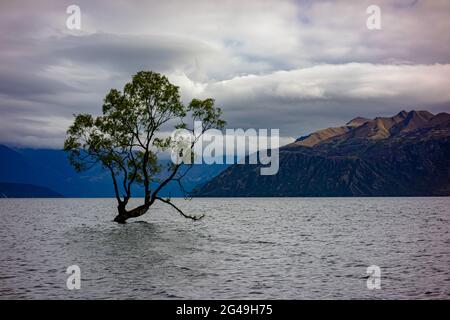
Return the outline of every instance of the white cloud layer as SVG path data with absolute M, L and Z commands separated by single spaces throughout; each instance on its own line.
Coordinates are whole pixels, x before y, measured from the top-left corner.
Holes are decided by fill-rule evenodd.
M 420 1 L 406 0 L 376 1 L 381 8 L 382 30 L 372 32 L 366 28 L 366 9 L 372 1 L 233 1 L 86 1 L 77 1 L 82 13 L 82 31 L 66 30 L 66 4 L 61 1 L 31 1 L 1 2 L 0 8 L 0 143 L 38 147 L 61 147 L 65 130 L 75 112 L 100 113 L 103 97 L 111 87 L 120 88 L 139 70 L 152 70 L 164 73 L 181 88 L 183 100 L 187 102 L 194 97 L 213 97 L 224 110 L 225 117 L 231 128 L 279 128 L 282 136 L 295 137 L 323 127 L 340 124 L 356 116 L 391 115 L 403 109 L 427 109 L 433 112 L 450 111 L 450 42 L 448 36 L 450 29 L 450 2 L 446 0 Z

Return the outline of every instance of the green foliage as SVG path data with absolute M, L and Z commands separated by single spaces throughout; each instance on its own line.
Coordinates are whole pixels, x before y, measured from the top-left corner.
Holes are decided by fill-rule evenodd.
M 214 99 L 208 98 L 204 100 L 194 99 L 190 102 L 188 109 L 192 114 L 192 119 L 202 121 L 204 127 L 208 128 L 214 128 L 221 129 L 225 126 L 226 122 L 220 118 L 222 114 L 222 109 L 215 107 L 214 103 Z
M 146 194 L 150 195 L 150 184 L 162 170 L 158 164 L 157 152 L 168 150 L 171 146 L 170 138 L 155 137 L 161 128 L 170 124 L 175 128 L 182 128 L 190 130 L 184 120 L 188 115 L 192 120 L 202 121 L 204 130 L 211 128 L 223 128 L 225 123 L 221 118 L 222 112 L 220 108 L 215 107 L 213 99 L 200 100 L 195 98 L 186 106 L 182 104 L 178 87 L 170 83 L 164 75 L 149 71 L 141 71 L 132 77 L 132 81 L 125 85 L 123 91 L 112 89 L 105 97 L 102 111 L 102 115 L 95 117 L 88 114 L 80 114 L 76 115 L 73 123 L 68 130 L 64 148 L 67 152 L 71 163 L 77 171 L 86 170 L 98 163 L 110 171 L 114 184 L 117 200 L 121 202 L 121 190 L 125 203 L 131 196 L 131 186 L 135 183 L 142 184 L 145 188 Z M 170 169 L 176 171 L 178 166 L 171 166 Z M 161 188 L 156 188 L 155 197 Z

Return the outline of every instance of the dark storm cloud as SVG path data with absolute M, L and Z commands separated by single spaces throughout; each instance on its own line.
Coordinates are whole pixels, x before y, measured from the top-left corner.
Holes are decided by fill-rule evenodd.
M 46 79 L 41 75 L 17 71 L 13 73 L 6 70 L 0 70 L 0 93 L 11 96 L 27 97 L 42 94 L 54 94 L 67 91 L 73 91 L 76 89 L 53 79 Z
M 121 88 L 138 70 L 152 70 L 164 73 L 180 87 L 184 101 L 197 97 L 214 97 L 223 110 L 230 127 L 280 128 L 282 135 L 294 137 L 322 127 L 341 124 L 358 115 L 365 116 L 390 115 L 403 109 L 426 108 L 436 112 L 448 110 L 450 78 L 449 2 L 444 0 L 427 1 L 394 0 L 377 2 L 382 11 L 382 30 L 369 32 L 366 27 L 366 8 L 372 1 L 146 1 L 77 1 L 82 13 L 82 31 L 69 31 L 65 25 L 67 4 L 57 1 L 17 1 L 0 4 L 0 136 L 0 142 L 24 146 L 41 146 L 60 147 L 73 113 L 85 112 L 100 113 L 103 98 L 110 88 Z
M 23 42 L 13 41 L 25 51 L 12 55 L 5 51 L 1 55 L 8 63 L 0 67 L 0 98 L 1 124 L 0 135 L 1 143 L 25 144 L 36 140 L 51 141 L 53 146 L 60 145 L 65 130 L 55 130 L 53 139 L 49 140 L 51 134 L 41 128 L 45 127 L 50 128 L 61 127 L 49 122 L 63 119 L 66 126 L 73 113 L 84 112 L 99 113 L 104 95 L 112 87 L 121 88 L 131 75 L 142 69 L 147 69 L 168 73 L 176 67 L 184 67 L 195 63 L 195 59 L 208 52 L 207 48 L 201 46 L 191 47 L 192 43 L 178 39 L 169 40 L 160 37 L 142 36 L 122 36 L 101 33 L 92 35 L 51 37 L 38 41 L 32 39 Z M 17 125 L 13 128 L 9 125 L 11 121 Z M 38 49 L 33 51 L 32 47 L 36 45 Z M 32 122 L 33 117 L 40 121 Z M 36 130 L 31 130 L 35 126 Z
M 48 44 L 49 47 L 54 46 L 50 56 L 63 62 L 68 61 L 85 65 L 90 65 L 108 70 L 112 70 L 116 73 L 124 72 L 128 74 L 137 70 L 151 67 L 154 71 L 167 72 L 177 68 L 192 65 L 196 59 L 200 58 L 208 53 L 208 48 L 197 43 L 183 39 L 171 37 L 147 36 L 126 36 L 100 33 L 78 37 L 67 37 Z

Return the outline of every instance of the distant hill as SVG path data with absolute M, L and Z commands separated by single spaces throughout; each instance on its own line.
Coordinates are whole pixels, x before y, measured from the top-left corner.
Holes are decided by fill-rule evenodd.
M 450 195 L 450 114 L 442 113 L 435 115 L 427 111 L 402 111 L 393 117 L 380 117 L 373 119 L 355 118 L 343 126 L 321 130 L 300 138 L 296 141 L 280 149 L 280 168 L 278 174 L 271 176 L 259 176 L 259 165 L 234 165 L 229 168 L 194 192 L 193 196 L 214 197 L 239 196 L 429 196 Z
M 10 183 L 0 183 L 0 198 L 60 198 L 64 196 L 48 188 L 34 185 L 30 184 Z
M 385 139 L 397 134 L 416 130 L 427 124 L 435 116 L 427 111 L 412 111 L 408 113 L 406 111 L 402 111 L 392 117 L 378 117 L 374 119 L 370 119 L 359 117 L 350 120 L 346 125 L 339 127 L 323 129 L 301 138 L 297 139 L 291 146 L 306 146 L 311 147 L 318 144 L 335 137 L 339 137 L 339 141 L 357 137 L 373 140 Z
M 67 154 L 61 150 L 35 149 L 14 149 L 0 144 L 0 181 L 5 182 L 14 183 L 31 184 L 46 187 L 66 197 L 114 197 L 114 193 L 110 175 L 99 166 L 97 166 L 86 172 L 77 173 L 70 164 L 67 159 Z M 191 191 L 194 187 L 211 179 L 225 169 L 228 165 L 202 165 L 195 165 L 185 178 L 184 185 L 187 192 Z M 170 196 L 175 197 L 184 195 L 177 182 L 170 182 L 161 193 L 161 196 Z M 143 190 L 138 187 L 134 189 L 134 196 L 143 196 Z M 167 160 L 161 162 L 167 162 Z

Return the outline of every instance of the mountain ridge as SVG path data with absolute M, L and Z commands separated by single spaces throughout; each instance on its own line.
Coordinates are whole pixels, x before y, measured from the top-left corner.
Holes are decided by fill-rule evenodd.
M 48 188 L 36 185 L 31 184 L 15 183 L 8 183 L 0 182 L 0 198 L 62 198 L 62 195 Z
M 259 165 L 235 165 L 229 168 L 194 192 L 193 196 L 208 197 L 237 196 L 395 196 L 434 196 L 450 195 L 450 114 L 444 113 L 434 115 L 426 111 L 413 111 L 402 111 L 391 117 L 378 117 L 367 121 L 360 119 L 351 126 L 346 126 L 345 132 L 320 139 L 308 146 L 301 142 L 307 139 L 302 139 L 280 148 L 280 170 L 275 176 L 259 176 Z
M 40 149 L 14 149 L 0 144 L 0 181 L 7 183 L 31 184 L 48 188 L 66 197 L 73 197 L 77 198 L 82 197 L 94 198 L 101 197 L 114 197 L 114 193 L 112 181 L 110 175 L 98 165 L 85 172 L 80 173 L 76 172 L 67 159 L 67 155 L 63 150 Z M 195 165 L 185 178 L 184 187 L 189 192 L 200 183 L 203 183 L 220 173 L 227 165 L 218 165 L 209 166 L 205 165 Z M 184 196 L 184 192 L 176 182 L 171 182 L 162 191 L 161 195 L 171 197 L 180 197 Z M 137 197 L 142 197 L 144 193 L 141 187 L 137 186 L 133 189 L 133 194 Z M 163 160 L 167 162 L 171 160 Z
M 427 111 L 422 110 L 418 111 L 413 110 L 409 112 L 403 110 L 391 117 L 377 117 L 373 119 L 370 119 L 362 117 L 356 117 L 348 122 L 343 126 L 326 128 L 314 132 L 306 136 L 301 137 L 288 146 L 304 146 L 311 147 L 332 138 L 338 137 L 347 134 L 347 137 L 367 137 L 375 140 L 387 138 L 395 134 L 402 132 L 415 130 L 428 123 L 435 115 Z

